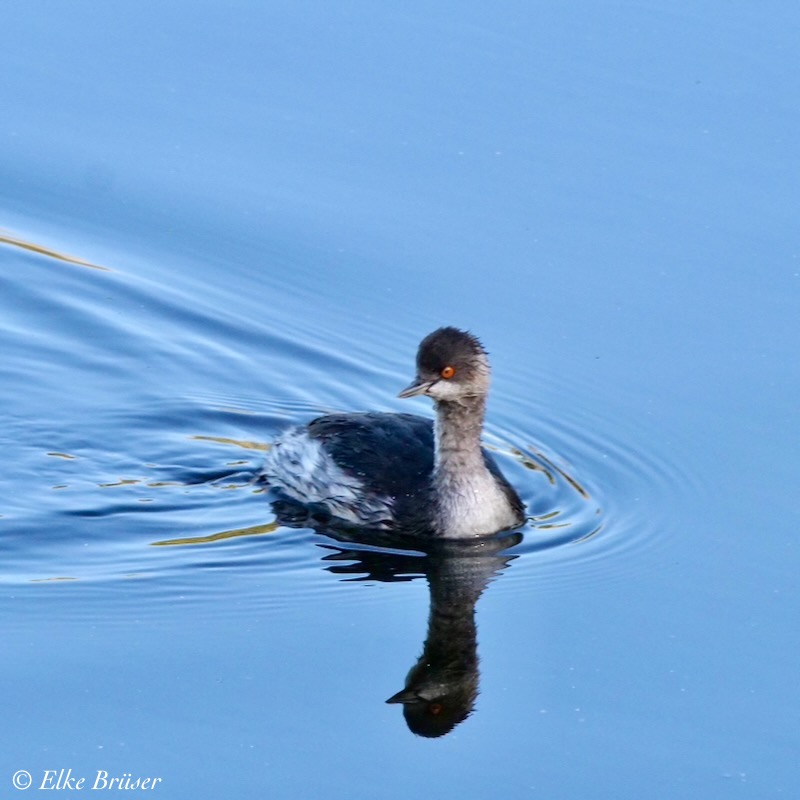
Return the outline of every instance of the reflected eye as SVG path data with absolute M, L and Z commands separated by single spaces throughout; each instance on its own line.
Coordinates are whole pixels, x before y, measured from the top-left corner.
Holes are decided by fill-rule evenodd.
M 445 379 L 449 379 L 453 377 L 455 373 L 455 368 L 449 365 L 443 368 L 440 373 L 441 377 Z

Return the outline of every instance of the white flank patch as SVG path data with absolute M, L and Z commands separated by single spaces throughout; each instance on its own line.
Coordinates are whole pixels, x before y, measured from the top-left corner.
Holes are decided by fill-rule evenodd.
M 366 493 L 363 483 L 359 478 L 342 470 L 335 462 L 319 440 L 309 437 L 305 427 L 295 427 L 290 429 L 275 441 L 266 455 L 263 472 L 269 484 L 294 499 L 304 504 L 318 504 L 324 506 L 334 517 L 350 523 L 378 528 L 388 527 L 386 523 L 392 520 L 393 498 L 385 496 Z

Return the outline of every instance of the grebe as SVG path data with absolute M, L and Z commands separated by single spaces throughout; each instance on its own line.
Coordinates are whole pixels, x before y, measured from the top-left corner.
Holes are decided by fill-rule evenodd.
M 490 381 L 490 367 L 485 349 L 474 335 L 453 327 L 443 327 L 426 336 L 418 346 L 416 378 L 398 397 L 428 396 L 434 401 L 436 421 L 403 413 L 337 413 L 320 417 L 303 426 L 291 428 L 278 438 L 267 453 L 263 474 L 268 483 L 289 499 L 331 518 L 331 524 L 449 538 L 465 538 L 488 535 L 520 526 L 525 518 L 520 498 L 480 442 Z

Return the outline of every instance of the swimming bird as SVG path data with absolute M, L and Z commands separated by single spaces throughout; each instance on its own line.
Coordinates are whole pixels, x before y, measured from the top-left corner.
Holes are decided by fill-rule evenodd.
M 490 381 L 490 367 L 486 350 L 474 335 L 454 327 L 442 327 L 427 335 L 418 346 L 415 380 L 397 395 L 402 398 L 426 396 L 434 400 L 435 420 L 411 414 L 370 412 L 329 414 L 286 431 L 274 442 L 266 457 L 263 474 L 267 482 L 286 498 L 335 525 L 382 530 L 453 539 L 485 536 L 520 526 L 525 519 L 523 502 L 480 442 Z

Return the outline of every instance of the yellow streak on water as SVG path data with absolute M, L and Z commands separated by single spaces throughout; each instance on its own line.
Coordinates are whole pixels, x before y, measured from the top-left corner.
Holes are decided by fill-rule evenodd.
M 541 459 L 544 463 L 556 472 L 579 494 L 585 499 L 590 499 L 590 495 L 586 489 L 575 479 L 555 464 L 541 452 L 536 452 L 536 456 Z
M 102 271 L 113 271 L 107 267 L 97 265 L 79 258 L 62 253 L 40 245 L 10 236 L 6 234 L 0 233 L 0 244 L 6 244 L 33 252 L 68 263 L 86 267 Z
M 197 435 L 188 437 L 193 440 L 202 441 L 208 441 L 226 445 L 230 445 L 251 450 L 267 451 L 270 446 L 265 443 L 243 440 L 238 440 L 224 437 L 220 437 Z
M 152 542 L 150 546 L 171 546 L 200 545 L 237 537 L 267 535 L 275 532 L 280 527 L 276 521 L 270 523 L 244 528 L 230 530 L 204 536 L 181 538 Z

